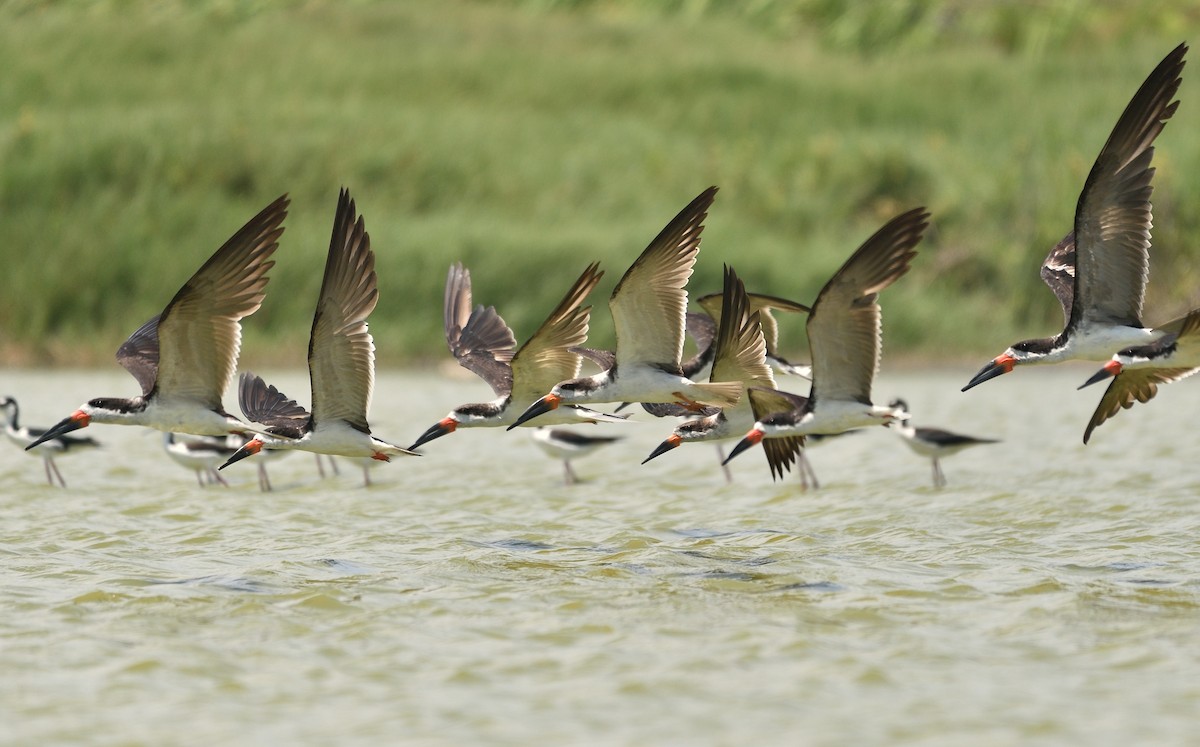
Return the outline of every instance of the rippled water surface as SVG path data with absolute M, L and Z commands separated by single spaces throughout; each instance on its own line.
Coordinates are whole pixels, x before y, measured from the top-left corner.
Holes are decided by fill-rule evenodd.
M 945 461 L 948 488 L 933 490 L 928 465 L 885 429 L 838 439 L 810 450 L 823 488 L 802 493 L 795 477 L 772 484 L 760 452 L 733 461 L 736 481 L 725 485 L 711 447 L 692 444 L 639 467 L 670 429 L 664 421 L 590 428 L 627 438 L 575 466 L 585 483 L 564 488 L 560 470 L 521 432 L 464 430 L 427 445 L 424 456 L 379 466 L 369 490 L 348 461 L 339 476 L 320 481 L 312 456 L 299 453 L 269 465 L 276 491 L 259 493 L 250 460 L 225 470 L 234 486 L 207 490 L 162 454 L 159 436 L 137 428 L 89 427 L 106 448 L 60 461 L 69 490 L 48 488 L 38 462 L 5 445 L 1 452 L 0 741 L 11 744 L 715 744 L 1195 744 L 1200 726 L 1200 476 L 1194 427 L 1200 384 L 1187 380 L 1099 428 L 1088 448 L 1079 439 L 1100 391 L 1074 392 L 1091 368 L 1020 371 L 962 395 L 970 370 L 883 375 L 875 396 L 907 398 L 917 423 L 1004 439 Z M 457 403 L 488 398 L 480 382 L 408 374 L 381 376 L 372 415 L 378 436 L 406 445 Z M 90 396 L 128 394 L 135 385 L 118 369 L 92 373 L 5 372 L 0 387 L 19 398 L 28 423 L 49 425 Z M 290 395 L 305 394 L 306 378 L 296 373 L 274 377 Z

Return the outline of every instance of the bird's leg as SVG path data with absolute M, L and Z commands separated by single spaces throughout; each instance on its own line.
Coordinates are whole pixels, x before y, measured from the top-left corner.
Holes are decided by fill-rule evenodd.
M 258 466 L 259 487 L 261 492 L 272 492 L 272 487 L 267 472 L 263 463 L 260 461 L 257 466 Z
M 698 402 L 688 397 L 682 393 L 677 391 L 671 393 L 677 398 L 676 403 L 690 412 L 699 412 L 705 408 L 705 406 Z
M 569 486 L 575 484 L 577 481 L 577 477 L 571 467 L 569 460 L 563 460 L 564 468 L 564 474 L 565 484 Z
M 44 462 L 48 479 L 52 487 L 56 485 L 54 478 L 57 475 L 58 483 L 61 487 L 66 488 L 66 485 L 52 458 L 48 456 L 44 458 Z
M 718 455 L 718 459 L 727 484 L 733 483 L 733 477 L 731 471 L 725 462 L 725 453 L 722 446 L 719 442 L 716 446 Z
M 369 476 L 369 468 L 364 465 L 363 467 L 364 487 L 367 488 L 371 487 L 372 483 Z M 333 463 L 333 459 L 334 458 L 330 457 L 331 464 Z
M 315 455 L 319 476 L 321 479 L 325 479 L 326 474 L 321 457 L 321 454 L 317 453 Z
M 341 475 L 335 457 L 331 455 L 327 455 L 328 462 L 333 473 L 336 476 Z M 367 483 L 369 486 L 369 479 Z
M 212 468 L 209 468 L 209 473 L 212 479 L 212 484 L 219 484 L 224 487 L 229 487 L 228 482 L 223 478 L 219 472 Z

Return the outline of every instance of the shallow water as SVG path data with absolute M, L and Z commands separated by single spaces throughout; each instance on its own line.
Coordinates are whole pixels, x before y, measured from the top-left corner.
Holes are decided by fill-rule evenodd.
M 773 484 L 759 452 L 733 461 L 736 482 L 724 484 L 712 447 L 692 444 L 643 466 L 637 465 L 670 430 L 664 421 L 592 428 L 628 438 L 575 465 L 586 482 L 566 489 L 559 469 L 523 433 L 467 429 L 426 445 L 424 458 L 401 459 L 373 470 L 370 490 L 348 461 L 339 476 L 320 481 L 311 455 L 297 454 L 269 465 L 276 491 L 260 494 L 250 460 L 226 470 L 234 487 L 200 490 L 191 474 L 165 458 L 157 434 L 110 425 L 88 428 L 106 447 L 59 462 L 71 489 L 50 489 L 37 462 L 6 446 L 1 450 L 0 741 L 9 744 L 875 744 L 1194 744 L 1200 720 L 1200 490 L 1192 430 L 1200 386 L 1187 380 L 1099 428 L 1087 448 L 1079 440 L 1100 390 L 1073 391 L 1092 370 L 1088 367 L 1018 371 L 962 395 L 972 369 L 884 375 L 875 396 L 907 398 L 917 423 L 1005 439 L 946 460 L 947 489 L 932 489 L 928 465 L 885 429 L 839 439 L 810 450 L 823 489 L 801 493 L 795 477 Z M 406 445 L 457 403 L 488 398 L 482 383 L 427 374 L 381 375 L 372 415 L 377 435 Z M 90 396 L 129 393 L 134 384 L 118 369 L 83 373 L 5 372 L 0 387 L 21 399 L 26 422 L 49 425 Z M 306 390 L 305 376 L 267 376 L 295 397 Z

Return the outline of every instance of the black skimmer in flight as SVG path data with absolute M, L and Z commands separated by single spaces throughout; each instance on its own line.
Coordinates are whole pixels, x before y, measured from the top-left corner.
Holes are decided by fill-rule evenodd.
M 1093 430 L 1123 408 L 1130 408 L 1137 402 L 1146 403 L 1156 395 L 1158 386 L 1179 380 L 1200 371 L 1200 310 L 1194 310 L 1186 316 L 1163 325 L 1164 336 L 1152 344 L 1121 350 L 1080 388 L 1096 383 L 1110 377 L 1115 377 L 1104 394 L 1085 431 L 1083 442 L 1088 443 Z
M 550 457 L 562 460 L 564 468 L 564 480 L 566 485 L 571 485 L 579 481 L 571 466 L 571 460 L 585 457 L 599 449 L 620 440 L 620 436 L 597 436 L 581 434 L 567 428 L 549 428 L 536 426 L 531 435 L 536 444 Z
M 699 410 L 701 406 L 727 407 L 735 403 L 741 396 L 741 385 L 735 382 L 697 383 L 683 376 L 681 361 L 683 351 L 687 298 L 686 285 L 697 257 L 704 219 L 718 189 L 711 186 L 697 197 L 667 225 L 626 272 L 612 293 L 609 304 L 617 339 L 614 365 L 599 374 L 560 382 L 547 394 L 530 405 L 508 429 L 514 427 L 566 404 L 617 402 L 673 402 Z
M 931 459 L 932 463 L 933 487 L 944 487 L 947 483 L 940 465 L 940 459 L 950 456 L 970 447 L 986 444 L 999 443 L 999 440 L 973 437 L 935 428 L 915 427 L 905 420 L 897 420 L 890 425 L 899 434 L 907 445 L 917 454 Z M 898 399 L 891 402 L 891 407 L 901 412 L 908 413 L 908 406 L 904 400 Z
M 771 311 L 777 311 L 794 313 L 799 312 L 807 314 L 810 310 L 807 306 L 777 297 L 763 294 L 747 293 L 749 313 L 758 312 L 765 345 L 765 354 L 767 362 L 775 369 L 783 373 L 799 376 L 806 379 L 811 379 L 811 365 L 791 363 L 778 353 L 778 324 Z M 697 302 L 715 322 L 718 326 L 722 317 L 723 293 L 714 293 L 698 298 Z
M 378 301 L 375 259 L 362 217 L 356 217 L 355 204 L 346 189 L 341 189 L 322 284 L 313 322 L 308 351 L 312 401 L 312 414 L 249 371 L 241 376 L 238 399 L 244 416 L 267 427 L 268 435 L 255 435 L 219 468 L 224 468 L 264 449 L 297 449 L 317 453 L 390 461 L 391 456 L 418 454 L 372 436 L 367 417 L 374 381 L 374 345 L 366 320 Z
M 67 486 L 55 462 L 55 457 L 76 453 L 101 445 L 96 440 L 86 437 L 57 436 L 43 441 L 38 440 L 45 434 L 45 430 L 19 425 L 19 405 L 14 397 L 5 397 L 0 403 L 0 409 L 5 421 L 5 434 L 9 441 L 27 451 L 31 444 L 40 443 L 36 451 L 30 452 L 31 456 L 42 458 L 48 482 L 53 486 L 57 477 L 57 484 L 64 488 Z
M 1019 341 L 986 365 L 963 387 L 964 391 L 1013 370 L 1015 366 L 1078 360 L 1106 361 L 1119 349 L 1153 343 L 1163 332 L 1144 327 L 1140 319 L 1149 268 L 1150 230 L 1152 222 L 1151 193 L 1153 142 L 1177 108 L 1178 102 L 1172 100 L 1180 85 L 1187 44 L 1180 44 L 1157 66 L 1130 101 L 1096 160 L 1077 203 L 1073 232 L 1054 248 L 1043 264 L 1042 277 L 1059 299 L 1064 312 L 1065 328 L 1055 337 Z
M 878 294 L 907 272 L 928 223 L 929 213 L 918 207 L 889 221 L 857 250 L 823 287 L 811 309 L 806 326 L 812 356 L 813 374 L 809 398 L 771 389 L 752 387 L 747 390 L 757 422 L 732 451 L 727 462 L 764 439 L 820 434 L 835 434 L 870 425 L 884 425 L 904 415 L 893 408 L 872 405 L 871 386 L 881 358 L 882 326 Z
M 718 295 L 722 300 L 722 306 L 712 317 L 720 319 L 710 382 L 735 382 L 744 386 L 775 387 L 774 377 L 766 359 L 764 333 L 761 323 L 763 311 L 753 310 L 743 284 L 732 268 L 726 266 L 724 274 L 724 292 Z M 743 397 L 737 404 L 700 417 L 682 422 L 642 463 L 647 462 L 678 447 L 685 442 L 719 442 L 744 435 L 755 419 L 748 399 Z M 782 477 L 783 473 L 797 457 L 803 444 L 803 438 L 775 439 L 766 445 L 766 455 L 772 474 Z M 722 463 L 727 481 L 732 481 L 727 466 Z
M 557 383 L 579 375 L 582 355 L 575 348 L 587 339 L 591 307 L 580 306 L 604 273 L 593 264 L 586 268 L 554 310 L 529 340 L 514 354 L 515 336 L 493 307 L 472 307 L 471 276 L 460 263 L 450 267 L 445 291 L 444 320 L 447 344 L 459 363 L 489 384 L 498 398 L 490 402 L 465 404 L 455 408 L 443 419 L 429 428 L 409 448 L 414 450 L 432 440 L 453 432 L 460 427 L 493 427 L 511 425 L 520 413 Z M 626 418 L 572 405 L 558 409 L 538 422 L 551 425 L 575 423 L 623 422 Z
M 164 431 L 217 436 L 254 430 L 223 409 L 222 398 L 236 368 L 241 338 L 240 320 L 256 311 L 262 303 L 268 279 L 266 273 L 275 263 L 268 260 L 277 248 L 289 200 L 285 195 L 273 202 L 233 235 L 182 287 L 163 311 L 136 330 L 119 348 L 115 358 L 141 384 L 142 396 L 131 398 L 94 398 L 50 429 L 27 448 L 94 423 L 146 426 Z

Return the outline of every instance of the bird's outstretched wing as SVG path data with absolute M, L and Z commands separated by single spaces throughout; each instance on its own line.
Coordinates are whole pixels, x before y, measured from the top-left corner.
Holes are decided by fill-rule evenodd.
M 449 349 L 463 367 L 471 371 L 488 383 L 498 397 L 511 392 L 513 375 L 510 365 L 516 346 L 515 335 L 493 307 L 473 306 L 470 273 L 459 263 L 454 263 L 448 272 L 444 301 L 444 323 L 446 339 Z
M 277 248 L 289 202 L 286 194 L 273 202 L 236 232 L 181 288 L 159 316 L 157 327 L 158 367 L 156 388 L 160 396 L 195 402 L 220 411 L 224 393 L 235 372 L 241 341 L 241 320 L 258 309 L 264 299 L 268 271 L 275 263 L 268 260 Z

